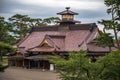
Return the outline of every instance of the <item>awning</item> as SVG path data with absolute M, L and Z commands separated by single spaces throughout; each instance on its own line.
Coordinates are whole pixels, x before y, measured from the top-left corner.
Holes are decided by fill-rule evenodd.
M 25 59 L 34 60 L 49 60 L 47 59 L 51 56 L 49 55 L 34 55 L 36 56 L 25 57 Z
M 9 56 L 8 59 L 13 60 L 23 60 L 24 58 L 25 57 L 21 55 L 18 55 L 14 56 Z
M 55 51 L 55 49 L 50 47 L 39 47 L 41 48 L 37 47 L 35 48 L 27 50 L 30 52 L 51 52 Z

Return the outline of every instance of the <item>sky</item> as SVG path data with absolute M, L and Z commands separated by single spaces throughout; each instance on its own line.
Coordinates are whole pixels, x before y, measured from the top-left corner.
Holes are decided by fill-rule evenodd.
M 107 7 L 104 4 L 104 0 L 0 0 L 0 16 L 4 16 L 6 19 L 16 14 L 20 14 L 27 15 L 33 18 L 39 18 L 56 17 L 61 17 L 55 13 L 57 13 L 62 11 L 65 10 L 65 7 L 71 7 L 71 10 L 78 13 L 80 14 L 75 16 L 75 20 L 78 20 L 82 22 L 83 23 L 94 23 L 94 22 L 96 23 L 102 19 L 107 19 L 111 17 L 106 13 L 106 11 Z

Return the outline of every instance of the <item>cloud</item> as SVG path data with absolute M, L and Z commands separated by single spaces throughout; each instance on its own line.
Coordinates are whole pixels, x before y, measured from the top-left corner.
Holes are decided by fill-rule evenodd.
M 79 17 L 84 18 L 91 18 L 102 17 L 105 16 L 103 17 L 107 16 L 106 11 L 107 10 L 100 10 L 102 11 L 98 10 L 79 10 L 78 14 L 79 12 Z
M 3 11 L 4 3 L 5 5 L 4 1 L 5 0 L 0 0 L 0 12 Z
M 102 19 L 110 17 L 106 14 L 106 8 L 104 4 L 104 0 L 1 0 L 0 3 L 0 5 L 2 1 L 2 5 L 4 2 L 4 6 L 3 4 L 1 8 L 0 6 L 0 15 L 1 15 L 7 18 L 14 15 L 18 13 L 20 14 L 24 14 L 29 16 L 32 17 L 36 17 L 43 18 L 47 17 L 58 16 L 57 14 L 56 16 L 56 13 L 64 10 L 66 6 L 72 7 L 71 8 L 71 10 L 76 12 L 80 14 L 74 18 L 76 18 L 76 19 L 81 21 L 84 22 L 97 22 L 98 19 Z
M 34 0 L 18 0 L 19 3 L 27 5 L 31 5 L 34 6 L 34 5 L 39 6 L 54 7 L 64 7 L 69 6 L 75 9 L 89 9 L 93 10 L 94 9 L 98 9 L 99 7 L 104 5 L 103 2 L 103 0 L 98 1 L 100 0 L 98 0 L 94 1 L 96 0 L 89 1 L 91 0 L 36 0 L 38 1 Z

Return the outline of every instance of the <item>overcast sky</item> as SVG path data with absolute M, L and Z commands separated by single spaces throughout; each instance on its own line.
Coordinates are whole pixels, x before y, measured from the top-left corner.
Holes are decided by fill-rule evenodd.
M 61 16 L 55 14 L 61 11 L 65 10 L 65 7 L 71 7 L 71 10 L 80 14 L 75 17 L 75 20 L 79 20 L 83 23 L 88 23 L 92 22 L 90 23 L 96 22 L 96 24 L 98 20 L 110 18 L 108 14 L 106 12 L 106 6 L 104 4 L 104 0 L 0 0 L 0 16 L 4 16 L 6 18 L 10 17 L 15 14 L 19 13 L 20 14 L 24 14 L 34 18 L 42 18 L 55 16 L 56 18 L 56 16 L 60 17 Z

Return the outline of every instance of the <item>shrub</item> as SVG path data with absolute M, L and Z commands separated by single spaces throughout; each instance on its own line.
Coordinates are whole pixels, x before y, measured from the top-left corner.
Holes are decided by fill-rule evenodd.
M 8 66 L 9 65 L 4 65 L 0 64 L 0 72 L 4 72 L 4 71 Z

